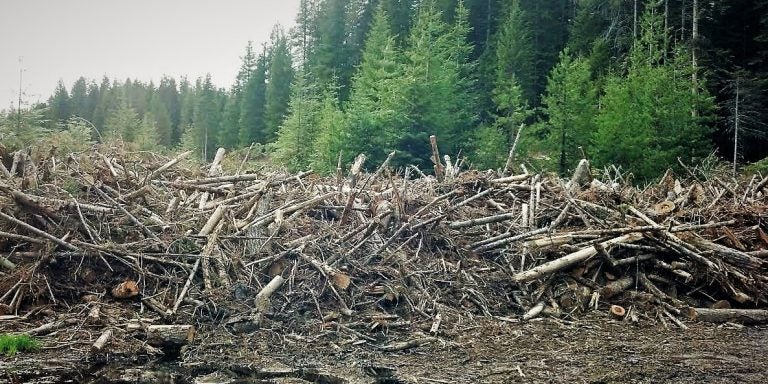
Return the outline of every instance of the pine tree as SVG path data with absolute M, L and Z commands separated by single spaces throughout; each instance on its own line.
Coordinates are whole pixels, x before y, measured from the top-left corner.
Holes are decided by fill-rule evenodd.
M 171 147 L 174 143 L 172 142 L 174 130 L 170 114 L 166 105 L 162 100 L 163 95 L 159 92 L 155 92 L 150 103 L 150 111 L 146 113 L 142 121 L 142 128 L 147 128 L 148 124 L 151 123 L 154 130 L 152 137 L 154 144 L 163 146 L 167 148 Z
M 553 69 L 548 81 L 547 92 L 543 98 L 544 114 L 547 118 L 545 134 L 545 147 L 556 156 L 558 169 L 561 175 L 566 175 L 575 167 L 582 156 L 579 151 L 579 147 L 586 149 L 591 147 L 591 140 L 596 128 L 594 120 L 598 112 L 597 91 L 591 79 L 589 63 L 583 58 L 572 58 L 570 50 L 566 48 L 560 55 L 560 63 Z
M 90 119 L 87 102 L 88 102 L 88 87 L 86 79 L 81 76 L 76 80 L 71 89 L 70 96 L 70 106 L 71 114 L 87 120 Z
M 397 48 L 397 44 L 389 29 L 389 21 L 384 7 L 379 7 L 376 14 L 363 51 L 361 65 L 353 80 L 350 99 L 346 108 L 346 122 L 342 130 L 347 149 L 343 153 L 344 162 L 351 161 L 358 153 L 364 153 L 368 156 L 370 164 L 376 164 L 384 160 L 387 154 L 393 150 L 397 144 L 396 139 L 398 132 L 404 129 L 406 117 L 403 110 L 405 104 L 402 65 L 402 58 Z M 324 157 L 337 156 L 336 149 L 332 149 L 332 153 L 325 153 Z
M 160 136 L 162 144 L 169 148 L 177 144 L 180 136 L 179 129 L 180 131 L 181 104 L 179 92 L 177 86 L 176 80 L 167 76 L 163 76 L 157 89 L 157 99 L 154 103 L 152 110 L 155 115 L 161 130 Z M 166 112 L 170 121 L 170 132 L 167 134 L 162 132 L 164 116 Z M 163 106 L 165 111 L 158 111 L 159 105 Z
M 66 121 L 71 116 L 70 98 L 67 90 L 62 80 L 59 81 L 52 97 L 48 100 L 51 123 L 55 125 Z
M 338 96 L 330 89 L 323 94 L 316 120 L 317 128 L 316 138 L 314 142 L 310 165 L 313 170 L 322 174 L 330 174 L 336 169 L 338 156 L 348 149 L 343 135 L 344 123 L 344 115 L 339 106 L 338 101 Z
M 217 92 L 212 83 L 210 73 L 202 81 L 198 81 L 192 124 L 190 128 L 188 145 L 192 145 L 190 149 L 200 150 L 201 159 L 205 161 L 215 153 L 217 145 L 216 139 L 220 125 L 221 115 L 220 110 L 219 99 Z
M 277 132 L 283 121 L 287 112 L 291 94 L 291 86 L 293 79 L 293 71 L 290 51 L 287 40 L 281 28 L 277 25 L 272 33 L 270 50 L 269 54 L 270 58 L 270 63 L 268 71 L 268 80 L 265 92 L 266 100 L 264 117 L 266 126 L 266 130 L 265 141 L 270 142 L 274 140 Z
M 174 132 L 174 142 L 181 143 L 181 139 L 184 134 L 191 131 L 191 127 L 193 122 L 195 104 L 197 104 L 196 97 L 196 89 L 199 88 L 199 79 L 195 87 L 193 88 L 186 77 L 182 77 L 180 81 L 179 91 L 180 109 L 179 124 L 176 132 Z M 187 136 L 191 137 L 191 132 Z
M 512 145 L 518 129 L 522 129 L 523 124 L 527 123 L 531 116 L 530 101 L 536 99 L 532 92 L 534 80 L 533 65 L 533 48 L 526 13 L 521 9 L 519 0 L 514 0 L 505 8 L 503 23 L 494 40 L 495 62 L 494 75 L 494 86 L 492 90 L 492 100 L 494 105 L 493 118 L 493 127 L 496 131 L 479 132 L 483 135 L 475 139 L 477 143 L 486 146 L 490 144 L 486 142 L 502 133 L 506 138 L 504 148 L 508 148 Z M 476 147 L 475 151 L 483 149 Z
M 99 98 L 93 113 L 92 123 L 100 133 L 104 131 L 105 122 L 108 111 L 111 106 L 113 95 L 110 79 L 105 76 L 102 79 L 98 92 Z
M 711 146 L 709 139 L 710 130 L 706 123 L 711 117 L 712 105 L 706 90 L 701 89 L 697 92 L 691 92 L 691 69 L 689 56 L 678 50 L 671 59 L 664 61 L 664 38 L 661 18 L 648 8 L 642 18 L 640 39 L 636 42 L 630 54 L 628 72 L 625 77 L 613 76 L 608 79 L 597 122 L 598 128 L 594 140 L 594 153 L 597 164 L 615 164 L 630 170 L 642 181 L 660 175 L 667 167 L 676 167 L 678 157 L 687 162 L 694 162 L 708 154 Z
M 405 71 L 401 81 L 406 99 L 403 113 L 408 123 L 404 129 L 395 136 L 400 138 L 398 146 L 400 150 L 398 161 L 427 167 L 430 163 L 431 150 L 428 139 L 430 135 L 438 135 L 442 153 L 456 153 L 464 142 L 467 130 L 472 124 L 472 104 L 468 103 L 466 81 L 462 74 L 466 64 L 466 54 L 465 39 L 468 32 L 463 24 L 452 27 L 444 22 L 441 14 L 432 1 L 424 1 L 419 7 L 419 14 L 409 36 L 409 46 L 405 53 Z
M 310 166 L 313 149 L 313 142 L 316 137 L 318 127 L 317 122 L 318 115 L 321 105 L 317 97 L 316 86 L 308 81 L 307 76 L 301 71 L 297 76 L 293 85 L 288 116 L 283 123 L 278 132 L 277 139 L 274 145 L 274 158 L 292 171 L 296 171 L 306 169 Z
M 160 132 L 160 129 L 157 117 L 151 112 L 146 112 L 137 130 L 137 133 L 133 141 L 140 150 L 149 151 L 156 150 L 158 149 L 160 140 L 158 136 Z M 171 123 L 169 117 L 165 122 Z
M 494 41 L 495 45 L 495 56 L 496 62 L 494 95 L 498 98 L 519 86 L 523 92 L 524 100 L 531 105 L 537 97 L 535 82 L 536 82 L 534 48 L 531 33 L 531 28 L 528 15 L 520 6 L 520 0 L 511 0 L 504 11 L 503 21 Z M 507 109 L 509 102 L 496 100 L 496 104 L 502 109 Z
M 104 132 L 101 133 L 106 140 L 118 140 L 126 142 L 134 142 L 141 124 L 141 120 L 137 112 L 130 106 L 125 98 L 120 97 L 117 103 L 108 113 L 105 122 Z
M 346 10 L 349 0 L 325 0 L 320 2 L 319 7 L 319 13 L 317 21 L 317 45 L 314 54 L 314 66 L 313 70 L 317 84 L 324 86 L 334 79 L 343 79 L 346 71 L 346 53 L 345 41 L 346 35 L 345 26 L 347 25 L 345 21 Z
M 267 133 L 265 121 L 266 91 L 266 71 L 267 63 L 266 50 L 258 57 L 256 67 L 245 88 L 241 101 L 239 122 L 238 141 L 240 146 L 247 146 L 254 142 L 266 143 Z

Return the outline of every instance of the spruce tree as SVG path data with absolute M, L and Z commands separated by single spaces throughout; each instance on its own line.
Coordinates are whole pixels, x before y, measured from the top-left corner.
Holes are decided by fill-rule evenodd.
M 401 82 L 406 101 L 403 107 L 402 114 L 407 117 L 407 124 L 397 135 L 399 139 L 399 162 L 412 163 L 421 166 L 429 166 L 431 153 L 429 142 L 429 135 L 438 135 L 442 153 L 456 153 L 464 142 L 473 117 L 471 111 L 473 107 L 467 98 L 466 78 L 462 76 L 466 63 L 466 53 L 465 40 L 468 32 L 464 23 L 452 27 L 444 22 L 441 13 L 436 7 L 433 1 L 424 1 L 420 6 L 418 16 L 409 36 L 409 46 L 405 53 L 405 70 Z
M 49 114 L 51 122 L 54 126 L 67 120 L 71 116 L 70 98 L 67 89 L 62 80 L 59 80 L 53 95 L 50 97 L 48 102 L 49 106 Z
M 88 87 L 86 79 L 81 76 L 76 80 L 71 89 L 70 100 L 70 106 L 71 114 L 90 121 L 90 115 L 88 109 Z
M 135 109 L 130 106 L 124 96 L 119 95 L 116 103 L 108 113 L 105 122 L 104 132 L 102 132 L 102 136 L 107 140 L 117 140 L 125 142 L 133 142 L 136 138 L 141 124 L 141 120 Z
M 317 97 L 316 86 L 310 82 L 304 72 L 299 72 L 292 86 L 289 114 L 278 131 L 277 139 L 274 145 L 274 158 L 293 172 L 309 168 L 313 151 L 313 142 L 316 137 L 318 127 L 317 120 L 320 107 L 320 102 Z
M 245 87 L 241 101 L 239 122 L 238 141 L 240 146 L 247 146 L 254 142 L 266 143 L 267 133 L 265 121 L 266 91 L 266 77 L 267 63 L 266 50 L 259 55 L 254 72 Z
M 310 166 L 313 170 L 322 174 L 330 174 L 336 169 L 339 155 L 343 155 L 345 151 L 351 150 L 346 144 L 343 132 L 345 122 L 343 113 L 339 107 L 338 96 L 331 89 L 329 89 L 324 92 L 320 103 L 318 115 L 316 118 L 317 130 L 316 137 L 313 144 L 313 149 Z
M 570 50 L 566 48 L 560 55 L 560 62 L 553 69 L 548 81 L 547 91 L 543 98 L 543 112 L 547 119 L 543 136 L 546 149 L 552 154 L 557 163 L 557 168 L 561 175 L 566 175 L 575 167 L 582 156 L 579 147 L 586 149 L 591 147 L 591 140 L 596 129 L 595 118 L 598 112 L 597 91 L 595 86 L 591 79 L 589 63 L 585 59 L 571 57 Z
M 536 81 L 535 56 L 531 27 L 528 14 L 522 9 L 520 4 L 521 0 L 511 0 L 503 11 L 504 16 L 499 30 L 494 40 L 496 65 L 495 88 L 493 93 L 498 96 L 511 91 L 516 87 L 520 87 L 523 92 L 524 99 L 528 104 L 532 104 L 538 96 L 535 85 Z M 497 105 L 502 109 L 506 109 L 508 105 L 500 105 L 497 100 Z
M 597 122 L 598 127 L 594 140 L 594 156 L 597 164 L 615 164 L 631 171 L 642 181 L 661 174 L 667 167 L 677 167 L 677 157 L 689 163 L 702 158 L 710 152 L 709 136 L 710 132 L 707 122 L 711 118 L 712 104 L 706 90 L 701 89 L 697 92 L 691 92 L 691 69 L 689 56 L 682 51 L 678 51 L 670 58 L 664 60 L 664 38 L 661 18 L 649 8 L 644 14 L 641 25 L 641 35 L 630 53 L 627 76 L 622 77 L 615 75 L 608 79 Z
M 368 35 L 362 57 L 362 63 L 353 80 L 350 99 L 345 109 L 346 122 L 343 128 L 343 137 L 347 148 L 343 154 L 344 163 L 350 161 L 359 153 L 364 153 L 368 156 L 370 164 L 376 164 L 384 160 L 385 156 L 397 146 L 397 134 L 405 128 L 406 118 L 404 107 L 406 101 L 404 95 L 404 75 L 402 71 L 402 58 L 395 39 L 391 34 L 389 27 L 390 23 L 384 7 L 379 7 L 375 16 L 373 25 Z M 325 153 L 324 156 L 335 156 L 339 153 Z
M 276 26 L 272 32 L 270 50 L 269 54 L 270 58 L 270 63 L 268 71 L 268 80 L 265 92 L 266 99 L 264 116 L 266 127 L 265 141 L 268 142 L 274 141 L 276 134 L 286 115 L 291 95 L 291 86 L 293 79 L 293 73 L 291 55 L 287 39 L 279 26 Z

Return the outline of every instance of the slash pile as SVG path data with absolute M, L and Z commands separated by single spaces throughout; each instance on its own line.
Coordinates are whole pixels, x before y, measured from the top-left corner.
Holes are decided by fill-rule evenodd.
M 667 173 L 659 182 L 640 189 L 624 182 L 616 171 L 596 179 L 584 160 L 571 180 L 536 174 L 509 175 L 460 169 L 448 163 L 436 166 L 437 179 L 410 168 L 398 173 L 385 163 L 372 173 L 361 172 L 365 159 L 361 155 L 347 173 L 339 169 L 335 177 L 321 178 L 312 174 L 222 170 L 223 149 L 204 170 L 188 165 L 185 153 L 173 158 L 101 147 L 88 154 L 57 155 L 54 151 L 34 156 L 25 150 L 4 156 L 0 176 L 0 329 L 42 334 L 69 327 L 87 331 L 93 351 L 100 351 L 116 339 L 136 337 L 156 346 L 188 342 L 195 328 L 218 327 L 234 334 L 254 333 L 265 327 L 293 337 L 314 334 L 335 335 L 354 344 L 371 344 L 388 351 L 413 347 L 449 334 L 452 325 L 484 316 L 514 322 L 544 316 L 568 320 L 595 309 L 629 321 L 652 320 L 684 326 L 680 315 L 726 321 L 764 321 L 768 284 L 768 186 L 768 177 L 740 181 L 690 168 L 684 177 Z

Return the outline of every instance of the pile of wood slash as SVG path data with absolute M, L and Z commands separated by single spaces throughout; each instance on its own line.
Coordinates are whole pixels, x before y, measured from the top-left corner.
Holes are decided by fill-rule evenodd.
M 485 317 L 512 323 L 544 317 L 570 321 L 593 311 L 625 321 L 684 327 L 689 319 L 754 323 L 768 321 L 766 306 L 768 282 L 768 177 L 740 180 L 690 167 L 682 176 L 669 172 L 658 182 L 641 189 L 625 181 L 617 170 L 597 172 L 583 159 L 571 180 L 528 173 L 512 175 L 475 171 L 435 160 L 434 177 L 413 167 L 394 170 L 385 162 L 364 173 L 364 155 L 334 177 L 248 170 L 245 159 L 234 159 L 241 169 L 223 172 L 224 149 L 202 170 L 185 160 L 189 152 L 171 159 L 156 154 L 99 147 L 89 153 L 71 154 L 15 152 L 0 157 L 0 330 L 40 335 L 75 328 L 93 351 L 102 351 L 121 340 L 136 339 L 152 348 L 189 343 L 196 330 L 216 328 L 240 335 L 266 328 L 296 337 L 320 333 L 387 351 L 411 348 L 449 334 L 454 325 Z

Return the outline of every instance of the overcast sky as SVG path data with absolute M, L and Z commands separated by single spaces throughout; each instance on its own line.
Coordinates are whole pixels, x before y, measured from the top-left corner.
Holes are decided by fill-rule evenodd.
M 23 88 L 26 102 L 46 101 L 59 79 L 63 79 L 69 91 L 73 82 L 80 76 L 99 81 L 104 75 L 122 80 L 128 77 L 145 81 L 154 80 L 156 84 L 161 76 L 166 74 L 177 78 L 185 74 L 191 79 L 210 73 L 216 86 L 230 87 L 240 64 L 240 58 L 249 39 L 258 47 L 267 40 L 274 24 L 278 22 L 287 29 L 293 25 L 300 0 L 27 0 L 0 0 L 0 109 L 7 109 L 16 100 L 19 87 L 19 57 L 23 58 Z

